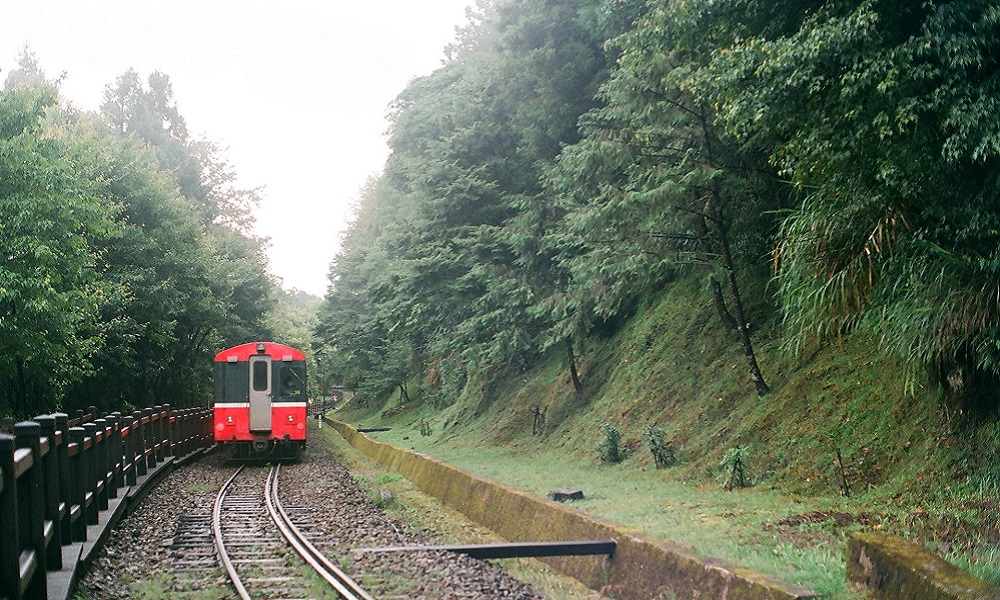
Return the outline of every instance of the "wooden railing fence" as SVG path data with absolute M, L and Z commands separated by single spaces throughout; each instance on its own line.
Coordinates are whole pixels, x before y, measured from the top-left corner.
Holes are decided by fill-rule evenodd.
M 63 570 L 62 547 L 87 541 L 87 526 L 99 524 L 100 515 L 125 487 L 131 486 L 168 457 L 181 457 L 212 444 L 212 412 L 211 408 L 171 409 L 169 404 L 135 411 L 128 415 L 113 413 L 100 418 L 92 407 L 86 414 L 80 410 L 72 417 L 63 413 L 46 414 L 13 425 L 14 435 L 0 433 L 0 597 L 15 600 L 48 598 L 47 572 Z

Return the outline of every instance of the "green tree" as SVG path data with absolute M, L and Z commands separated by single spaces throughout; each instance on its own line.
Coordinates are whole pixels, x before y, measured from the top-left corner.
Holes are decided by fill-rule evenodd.
M 92 166 L 95 179 L 105 184 L 107 197 L 122 206 L 125 234 L 111 245 L 108 276 L 120 291 L 105 308 L 107 321 L 120 324 L 119 334 L 131 341 L 129 356 L 107 356 L 110 365 L 122 359 L 132 366 L 120 389 L 121 397 L 136 403 L 164 402 L 191 403 L 203 401 L 210 382 L 211 355 L 224 346 L 272 337 L 267 318 L 273 306 L 276 284 L 268 272 L 263 240 L 252 236 L 252 209 L 260 202 L 260 189 L 239 189 L 234 171 L 218 146 L 206 140 L 192 141 L 174 101 L 169 77 L 154 72 L 144 87 L 135 70 L 127 71 L 106 89 L 102 115 L 120 141 L 109 141 L 108 160 Z
M 418 251 L 414 272 L 424 279 L 411 289 L 426 309 L 442 311 L 438 317 L 421 312 L 434 328 L 431 347 L 438 356 L 460 351 L 463 362 L 478 371 L 514 362 L 523 369 L 538 351 L 537 336 L 544 327 L 533 307 L 545 266 L 536 260 L 536 249 L 530 239 L 538 225 L 530 221 L 543 190 L 540 181 L 544 165 L 552 161 L 563 145 L 578 140 L 576 118 L 593 105 L 593 92 L 608 66 L 600 47 L 601 37 L 590 18 L 598 3 L 560 2 L 530 2 L 498 5 L 485 44 L 431 76 L 410 86 L 399 98 L 391 143 L 395 152 L 386 170 L 389 185 L 404 193 L 411 207 L 406 237 L 400 237 L 401 253 Z
M 378 342 L 378 331 L 374 328 L 372 307 L 368 293 L 368 279 L 364 269 L 366 264 L 365 257 L 374 237 L 370 196 L 374 193 L 374 183 L 370 183 L 363 193 L 355 218 L 345 232 L 342 248 L 330 266 L 330 286 L 318 313 L 315 331 L 318 344 L 327 354 L 327 361 L 323 368 L 326 375 L 334 372 L 332 376 L 348 387 L 357 389 L 371 372 L 369 368 L 376 361 L 371 357 Z M 366 400 L 362 395 L 361 402 Z
M 156 158 L 133 140 L 102 136 L 99 122 L 90 122 L 89 127 L 102 146 L 101 154 L 81 154 L 75 157 L 79 169 L 85 170 L 106 202 L 119 208 L 120 234 L 106 242 L 100 272 L 112 290 L 101 305 L 102 322 L 109 324 L 109 348 L 100 354 L 101 374 L 79 391 L 78 400 L 83 403 L 98 386 L 104 388 L 104 402 L 128 402 L 139 407 L 164 402 L 179 404 L 193 401 L 193 388 L 183 386 L 185 380 L 195 387 L 205 388 L 205 368 L 193 375 L 191 349 L 203 350 L 197 355 L 203 359 L 209 333 L 215 331 L 225 316 L 212 288 L 225 278 L 213 270 L 213 257 L 193 206 L 178 194 L 171 174 L 160 172 Z
M 259 198 L 259 190 L 240 190 L 219 148 L 207 142 L 191 142 L 173 100 L 169 78 L 155 72 L 144 89 L 133 70 L 125 74 L 108 90 L 104 123 L 95 115 L 66 108 L 59 103 L 58 84 L 46 80 L 33 53 L 25 52 L 19 68 L 8 75 L 0 99 L 0 250 L 6 259 L 0 269 L 0 401 L 19 414 L 96 404 L 104 409 L 169 402 L 177 406 L 204 402 L 210 387 L 211 357 L 222 345 L 270 337 L 268 323 L 275 283 L 268 273 L 263 241 L 250 235 L 250 211 Z
M 594 105 L 594 93 L 611 65 L 601 47 L 607 22 L 621 27 L 622 13 L 597 1 L 534 1 L 517 3 L 481 3 L 449 52 L 450 62 L 433 74 L 410 83 L 392 106 L 391 155 L 384 174 L 363 195 L 360 212 L 331 268 L 331 288 L 320 314 L 319 337 L 352 365 L 358 383 L 375 397 L 396 388 L 423 365 L 433 365 L 433 375 L 448 374 L 449 381 L 462 382 L 469 377 L 492 377 L 506 369 L 526 369 L 545 348 L 540 337 L 548 328 L 549 313 L 535 308 L 540 297 L 548 294 L 554 261 L 536 238 L 548 216 L 541 176 L 564 145 L 578 141 L 577 118 Z
M 70 157 L 67 116 L 59 110 L 57 86 L 44 78 L 34 55 L 27 51 L 22 57 L 19 68 L 9 74 L 0 97 L 0 233 L 0 361 L 0 386 L 5 404 L 15 413 L 22 416 L 57 405 L 68 387 L 92 371 L 91 357 L 105 343 L 97 321 L 98 307 L 106 291 L 94 269 L 103 259 L 99 243 L 114 234 L 114 207 L 104 204 L 90 181 L 78 173 Z
M 556 319 L 551 339 L 581 340 L 594 325 L 629 316 L 639 301 L 654 294 L 682 271 L 697 268 L 703 270 L 723 326 L 737 333 L 756 392 L 762 396 L 770 391 L 756 360 L 740 276 L 755 282 L 765 278 L 768 252 L 776 230 L 772 212 L 781 207 L 784 197 L 758 146 L 737 143 L 716 126 L 710 106 L 684 88 L 688 72 L 712 56 L 701 29 L 679 16 L 680 4 L 653 2 L 634 27 L 613 40 L 619 57 L 617 70 L 600 91 L 603 103 L 581 119 L 582 141 L 565 149 L 549 178 L 563 214 L 546 237 L 570 276 L 568 287 L 551 295 L 546 305 Z
M 997 174 L 1000 122 L 997 104 L 997 22 L 992 4 L 977 0 L 922 4 L 873 0 L 856 2 L 825 2 L 817 9 L 796 6 L 789 21 L 797 25 L 780 35 L 762 28 L 727 44 L 691 81 L 715 103 L 727 128 L 742 139 L 770 140 L 772 161 L 801 190 L 803 201 L 785 220 L 777 255 L 781 296 L 791 330 L 799 342 L 828 338 L 865 325 L 881 331 L 887 347 L 911 359 L 911 364 L 931 367 L 955 391 L 964 391 L 996 407 L 995 383 L 1000 369 L 996 342 L 1000 320 L 997 298 L 998 233 Z

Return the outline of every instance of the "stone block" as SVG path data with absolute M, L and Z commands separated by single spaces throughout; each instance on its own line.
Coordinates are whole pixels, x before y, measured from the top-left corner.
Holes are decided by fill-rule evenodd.
M 550 492 L 550 498 L 555 501 L 560 502 L 572 500 L 582 500 L 584 497 L 583 490 L 563 488 L 558 488 Z

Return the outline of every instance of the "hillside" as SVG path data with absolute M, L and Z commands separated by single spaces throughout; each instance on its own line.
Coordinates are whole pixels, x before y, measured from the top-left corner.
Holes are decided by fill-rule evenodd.
M 815 3 L 530 0 L 483 2 L 440 70 L 410 83 L 393 104 L 386 170 L 365 189 L 330 272 L 331 287 L 318 312 L 315 349 L 332 357 L 319 376 L 354 389 L 359 407 L 349 418 L 394 428 L 379 438 L 415 447 L 542 495 L 560 481 L 589 491 L 582 508 L 819 590 L 826 597 L 845 595 L 842 538 L 848 529 L 876 529 L 910 536 L 996 581 L 1000 434 L 1000 242 L 998 113 L 987 99 L 996 97 L 994 18 L 986 2 L 951 5 L 880 2 Z M 668 468 L 656 470 L 647 437 L 655 441 Z
M 580 507 L 660 536 L 679 539 L 705 554 L 735 561 L 820 591 L 824 597 L 856 597 L 844 584 L 842 542 L 847 530 L 880 530 L 915 538 L 982 577 L 1000 582 L 998 510 L 1000 425 L 976 421 L 948 407 L 939 390 L 919 385 L 908 388 L 907 366 L 886 359 L 877 339 L 853 334 L 797 356 L 781 346 L 773 324 L 757 335 L 760 364 L 774 392 L 760 399 L 752 390 L 736 340 L 723 335 L 709 297 L 698 293 L 699 280 L 681 280 L 608 339 L 595 342 L 580 362 L 585 391 L 575 394 L 561 353 L 520 375 L 496 377 L 499 383 L 468 385 L 461 399 L 448 407 L 432 406 L 438 395 L 427 383 L 411 383 L 410 403 L 399 406 L 397 394 L 379 409 L 348 409 L 340 416 L 356 423 L 394 427 L 378 438 L 417 449 L 542 495 L 554 486 L 571 485 L 586 489 L 589 498 Z M 676 451 L 679 464 L 657 471 L 643 434 L 651 424 L 662 428 Z M 603 464 L 596 458 L 604 422 L 619 428 L 626 457 L 620 464 Z M 722 461 L 735 448 L 741 448 L 750 488 L 724 491 L 732 465 Z M 532 435 L 535 407 L 545 412 L 540 435 Z M 850 497 L 842 496 L 845 479 Z

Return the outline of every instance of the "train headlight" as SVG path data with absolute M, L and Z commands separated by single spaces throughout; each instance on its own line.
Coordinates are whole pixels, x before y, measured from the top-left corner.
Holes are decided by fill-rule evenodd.
M 226 420 L 228 424 L 232 424 L 234 423 L 234 419 L 233 416 L 229 415 L 230 416 L 227 416 Z
M 292 415 L 288 415 L 287 419 L 289 423 L 295 422 L 294 421 L 294 416 Z

